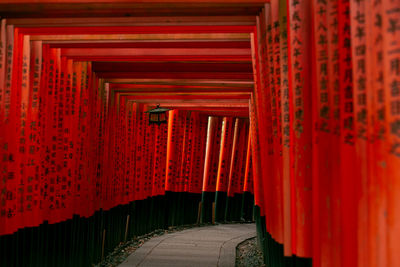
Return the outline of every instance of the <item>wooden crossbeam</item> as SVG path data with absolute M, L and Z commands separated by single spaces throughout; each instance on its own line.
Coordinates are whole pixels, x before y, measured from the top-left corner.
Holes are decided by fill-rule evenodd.
M 218 73 L 215 72 L 211 73 L 195 73 L 197 72 L 189 73 L 163 72 L 158 73 L 150 72 L 137 73 L 125 72 L 97 72 L 98 77 L 107 79 L 114 78 L 130 78 L 132 79 L 137 78 L 146 79 L 144 78 L 152 79 L 150 78 L 159 79 L 200 79 L 204 78 L 209 79 L 215 79 L 219 80 L 223 79 L 252 81 L 254 75 L 250 74 L 246 73 L 222 73 L 224 72 Z
M 250 33 L 254 31 L 255 27 L 253 26 L 219 26 L 199 25 L 194 26 L 116 26 L 112 27 L 108 26 L 100 27 L 90 27 L 86 26 L 74 27 L 23 27 L 18 27 L 20 33 L 31 35 L 40 35 L 44 34 L 49 35 L 61 35 L 90 34 L 94 35 L 103 34 L 163 34 L 197 34 L 204 33 L 202 34 L 219 33 Z
M 127 96 L 131 96 L 138 100 L 151 100 L 155 99 L 172 100 L 183 100 L 181 101 L 190 100 L 195 100 L 204 101 L 209 100 L 212 102 L 221 100 L 226 101 L 236 101 L 242 102 L 243 99 L 247 100 L 251 97 L 249 93 L 202 93 L 193 92 L 189 93 L 170 93 L 172 92 L 164 93 L 157 93 L 159 94 L 141 92 L 137 93 L 127 92 L 123 91 L 123 92 L 118 91 L 114 93 L 118 93 L 121 95 Z
M 200 0 L 190 1 L 181 0 L 173 1 L 146 1 L 140 0 L 134 2 L 130 0 L 120 0 L 116 1 L 110 0 L 103 0 L 101 1 L 93 0 L 2 0 L 0 7 L 0 12 L 6 17 L 28 18 L 35 17 L 114 17 L 157 16 L 192 16 L 225 15 L 233 16 L 242 15 L 257 15 L 267 0 L 247 1 L 238 0 L 232 1 L 204 1 Z
M 186 40 L 194 41 L 207 40 L 221 40 L 225 41 L 228 40 L 250 40 L 250 33 L 183 33 L 175 34 L 171 33 L 167 34 L 166 33 L 162 34 L 98 34 L 64 34 L 59 31 L 59 35 L 38 34 L 31 36 L 31 41 L 57 41 L 70 40 L 82 41 L 95 40 L 108 41 L 113 40 L 117 41 L 126 40 L 144 40 L 148 41 L 151 40 L 169 40 L 173 41 Z
M 225 63 L 207 63 L 209 62 L 201 63 L 173 63 L 169 62 L 155 63 L 141 62 L 143 63 L 127 62 L 94 62 L 92 65 L 93 71 L 98 72 L 119 72 L 117 71 L 126 72 L 193 72 L 199 72 L 203 73 L 222 72 L 252 73 L 252 64 L 242 63 L 233 64 Z
M 73 48 L 63 48 L 60 53 L 64 56 L 102 56 L 106 55 L 110 57 L 117 56 L 158 56 L 167 55 L 172 56 L 187 55 L 191 56 L 192 55 L 197 56 L 204 55 L 208 56 L 217 55 L 240 55 L 251 56 L 251 50 L 246 48 L 161 48 L 117 48 L 78 48 L 80 49 Z
M 171 56 L 167 55 L 151 56 L 107 56 L 108 55 L 96 56 L 84 55 L 82 56 L 68 56 L 68 59 L 71 59 L 75 61 L 92 61 L 115 62 L 161 62 L 184 63 L 205 63 L 203 62 L 212 63 L 217 63 L 221 62 L 234 64 L 239 63 L 247 63 L 251 64 L 251 58 L 248 56 L 234 56 L 230 55 L 226 56 L 216 55 L 211 56 L 209 55 L 199 55 L 195 56 L 193 55 Z
M 240 87 L 244 87 L 253 88 L 254 84 L 254 81 L 235 79 L 236 80 L 220 79 L 211 80 L 206 78 L 202 79 L 189 79 L 191 80 L 184 79 L 180 79 L 166 78 L 162 79 L 158 78 L 159 79 L 127 78 L 111 78 L 103 80 L 107 83 L 124 84 L 141 84 L 164 85 L 186 85 L 209 86 L 223 86 Z
M 35 18 L 11 18 L 7 20 L 7 25 L 14 25 L 20 27 L 34 27 L 57 26 L 173 26 L 184 25 L 188 26 L 201 25 L 255 25 L 256 21 L 255 16 L 181 16 L 177 17 L 171 16 L 165 16 L 163 17 L 101 17 L 92 18 L 88 17 L 82 18 Z

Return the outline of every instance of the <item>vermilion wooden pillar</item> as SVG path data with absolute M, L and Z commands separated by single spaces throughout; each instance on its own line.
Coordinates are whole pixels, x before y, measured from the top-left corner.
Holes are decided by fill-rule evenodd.
M 400 186 L 400 167 L 400 100 L 399 85 L 400 77 L 399 56 L 400 40 L 398 27 L 394 27 L 394 23 L 398 18 L 398 13 L 393 11 L 398 10 L 399 3 L 395 1 L 390 1 L 384 0 L 381 7 L 383 10 L 382 14 L 383 46 L 384 93 L 385 109 L 385 127 L 389 134 L 387 140 L 386 151 L 387 175 L 382 182 L 387 186 L 384 192 L 387 192 L 387 218 L 385 212 L 384 215 L 387 219 L 387 263 L 388 266 L 395 266 L 400 264 L 400 257 L 396 252 L 398 249 L 398 238 L 400 235 L 400 202 L 399 198 Z M 382 212 L 379 217 L 382 218 Z
M 245 168 L 247 153 L 248 129 L 246 121 L 244 119 L 236 118 L 235 123 L 232 152 L 231 160 L 230 164 L 229 181 L 227 195 L 227 203 L 224 216 L 226 221 L 238 221 L 242 218 L 244 218 L 242 214 L 241 214 L 244 209 L 243 205 L 247 205 L 246 204 L 243 193 L 245 173 Z
M 229 180 L 230 165 L 232 153 L 232 148 L 234 132 L 234 121 L 232 117 L 224 117 L 222 123 L 222 127 L 220 149 L 218 164 L 218 169 L 216 185 L 215 208 L 215 217 L 217 221 L 223 221 L 225 214 L 226 203 Z
M 371 123 L 368 119 L 370 110 L 367 107 L 369 100 L 371 91 L 367 91 L 366 78 L 366 53 L 361 51 L 366 47 L 366 39 L 365 35 L 357 34 L 357 30 L 362 31 L 366 30 L 365 20 L 358 19 L 356 15 L 365 16 L 365 3 L 357 3 L 351 0 L 350 3 L 350 11 L 352 59 L 353 82 L 353 96 L 355 141 L 355 146 L 356 152 L 354 177 L 356 182 L 356 193 L 352 200 L 357 202 L 357 253 L 359 266 L 369 266 L 368 258 L 360 255 L 368 255 L 368 244 L 365 239 L 368 235 L 368 195 L 367 193 L 370 173 L 368 171 L 368 163 L 367 159 L 368 151 L 368 129 Z
M 210 116 L 208 120 L 207 138 L 206 145 L 205 157 L 204 168 L 203 183 L 202 192 L 202 222 L 211 222 L 212 218 L 212 204 L 215 200 L 216 185 L 218 170 L 219 155 L 222 125 L 222 119 L 219 117 L 214 117 Z
M 250 115 L 250 124 L 251 146 L 253 175 L 255 204 L 256 206 L 260 207 L 260 215 L 263 216 L 265 215 L 264 204 L 263 184 L 262 180 L 261 169 L 259 154 L 260 153 L 257 133 L 257 129 L 258 129 L 256 120 L 255 107 L 254 99 L 253 95 L 251 100 Z
M 312 199 L 312 147 L 311 83 L 311 69 L 307 67 L 307 63 L 311 58 L 311 33 L 308 29 L 311 27 L 310 2 L 303 2 L 296 4 L 292 1 L 287 1 L 288 17 L 288 50 L 289 92 L 291 112 L 290 111 L 291 123 L 291 136 L 292 141 L 290 154 L 293 171 L 290 184 L 292 188 L 291 192 L 292 226 L 292 250 L 293 254 L 300 257 L 312 258 L 312 207 L 311 203 Z
M 176 191 L 176 180 L 175 182 L 176 176 L 175 172 L 177 161 L 177 151 L 175 151 L 176 147 L 177 131 L 178 110 L 173 110 L 169 112 L 168 124 L 167 159 L 167 163 L 166 186 L 166 191 Z
M 389 139 L 386 122 L 386 118 L 384 114 L 389 107 L 385 104 L 385 98 L 383 93 L 385 86 L 385 76 L 384 63 L 382 55 L 384 50 L 384 42 L 381 34 L 384 32 L 383 24 L 375 22 L 377 17 L 384 17 L 384 7 L 382 2 L 367 2 L 365 6 L 366 10 L 365 15 L 365 28 L 370 29 L 366 34 L 366 81 L 367 91 L 370 92 L 367 103 L 368 113 L 368 120 L 371 124 L 368 128 L 368 137 L 370 142 L 368 144 L 368 172 L 370 173 L 368 185 L 368 193 L 369 197 L 368 202 L 369 209 L 368 216 L 368 261 L 371 266 L 388 266 L 388 261 L 387 256 L 388 246 L 387 219 L 385 214 L 387 210 L 388 192 L 388 180 L 389 175 L 387 166 L 380 164 L 386 160 L 387 152 L 387 145 L 386 143 Z

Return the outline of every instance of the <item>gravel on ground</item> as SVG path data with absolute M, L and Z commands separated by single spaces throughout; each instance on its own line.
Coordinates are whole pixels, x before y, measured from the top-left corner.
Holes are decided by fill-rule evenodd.
M 257 243 L 257 237 L 253 237 L 255 238 L 248 239 L 239 244 L 236 249 L 236 267 L 265 267 L 265 264 L 263 262 L 263 255 Z

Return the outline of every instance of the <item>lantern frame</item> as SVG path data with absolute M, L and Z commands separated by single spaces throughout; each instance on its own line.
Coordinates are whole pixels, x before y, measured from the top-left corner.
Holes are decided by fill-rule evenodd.
M 145 112 L 145 113 L 149 113 L 149 125 L 154 124 L 160 125 L 164 123 L 167 123 L 168 120 L 166 112 L 172 109 L 164 108 L 160 107 L 160 106 L 161 105 L 157 104 L 156 108 L 146 111 Z

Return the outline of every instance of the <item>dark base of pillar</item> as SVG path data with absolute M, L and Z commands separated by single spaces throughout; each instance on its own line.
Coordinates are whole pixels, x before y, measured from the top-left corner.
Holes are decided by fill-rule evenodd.
M 242 210 L 243 194 L 234 194 L 234 196 L 232 197 L 227 197 L 225 213 L 225 221 L 237 221 L 244 220 L 242 216 Z
M 267 231 L 265 223 L 265 217 L 260 216 L 260 208 L 257 206 L 254 207 L 255 218 L 257 226 L 258 243 L 263 252 L 264 258 L 264 262 L 267 266 L 276 267 L 312 267 L 312 258 L 303 258 L 295 256 L 289 257 L 284 256 L 283 249 L 283 245 L 275 241 L 272 237 Z
M 89 218 L 85 218 L 75 215 L 73 218 L 60 223 L 52 224 L 44 223 L 37 227 L 24 228 L 11 235 L 0 236 L 0 266 L 4 266 L 63 267 L 91 266 L 101 261 L 103 234 L 105 229 L 104 256 L 113 251 L 115 247 L 125 240 L 125 232 L 127 221 L 127 216 L 129 216 L 127 239 L 146 234 L 157 229 L 165 229 L 171 226 L 197 223 L 198 205 L 201 199 L 201 194 L 167 192 L 165 196 L 157 196 L 132 202 L 128 204 L 118 206 L 106 211 L 101 210 L 96 212 Z
M 253 221 L 253 216 L 254 200 L 254 196 L 252 193 L 248 192 L 244 192 L 242 196 L 242 205 L 241 218 L 245 221 Z
M 202 203 L 201 222 L 202 223 L 211 223 L 212 221 L 212 205 L 215 200 L 215 192 L 202 192 L 202 197 L 201 199 Z
M 227 200 L 227 193 L 225 192 L 217 191 L 215 194 L 215 218 L 216 222 L 224 222 L 225 220 L 225 212 Z
M 201 200 L 202 196 L 201 194 L 190 193 L 184 192 L 176 192 L 166 191 L 165 194 L 166 203 L 165 212 L 168 216 L 167 217 L 166 226 L 175 226 L 187 224 L 193 224 L 197 222 L 198 210 L 198 205 Z

